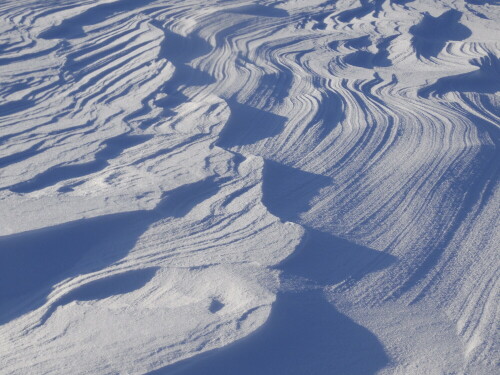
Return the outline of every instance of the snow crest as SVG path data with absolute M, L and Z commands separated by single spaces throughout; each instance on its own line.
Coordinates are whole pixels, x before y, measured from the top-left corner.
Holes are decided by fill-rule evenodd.
M 496 1 L 374 0 L 195 1 L 133 0 L 4 0 L 0 6 L 0 300 L 0 374 L 437 374 L 497 374 L 500 350 L 498 346 L 500 117 L 500 6 Z

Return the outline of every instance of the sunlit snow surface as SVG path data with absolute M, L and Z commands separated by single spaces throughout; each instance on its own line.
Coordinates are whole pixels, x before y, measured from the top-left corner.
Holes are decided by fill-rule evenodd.
M 1 0 L 0 9 L 0 374 L 312 375 L 419 374 L 499 374 L 499 368 L 500 120 L 500 1 L 467 0 L 312 0 L 252 1 L 226 0 Z

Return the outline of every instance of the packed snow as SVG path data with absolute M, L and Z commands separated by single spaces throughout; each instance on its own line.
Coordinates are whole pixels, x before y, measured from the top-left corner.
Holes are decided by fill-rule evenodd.
M 500 373 L 499 301 L 500 187 L 500 1 L 480 0 L 1 0 L 0 5 L 0 365 L 0 374 L 302 375 L 435 374 L 495 375 Z

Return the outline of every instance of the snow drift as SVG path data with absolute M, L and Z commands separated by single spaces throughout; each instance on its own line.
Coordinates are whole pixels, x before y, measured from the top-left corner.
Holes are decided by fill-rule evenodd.
M 138 0 L 4 0 L 0 5 L 0 368 L 1 374 L 432 374 L 498 374 L 498 280 L 500 138 L 499 101 L 500 8 L 497 1 L 321 0 L 250 1 Z

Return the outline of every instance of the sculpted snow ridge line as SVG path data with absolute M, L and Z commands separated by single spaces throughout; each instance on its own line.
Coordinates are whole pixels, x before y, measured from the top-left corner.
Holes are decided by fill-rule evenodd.
M 239 374 L 361 374 L 496 373 L 499 216 L 500 138 L 498 100 L 500 9 L 496 1 L 330 1 L 254 1 L 74 0 L 60 1 L 6 0 L 0 6 L 0 268 L 0 374 L 70 373 Z

